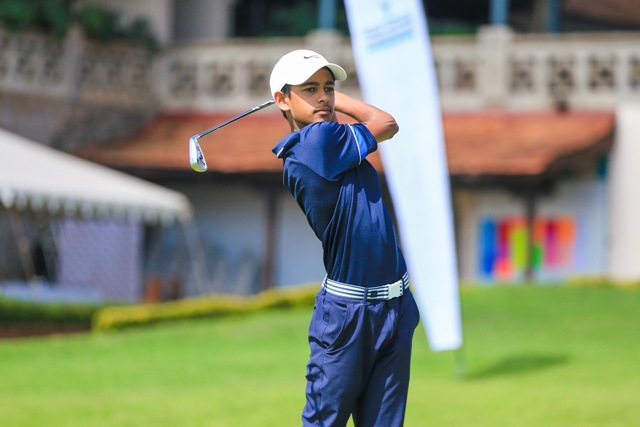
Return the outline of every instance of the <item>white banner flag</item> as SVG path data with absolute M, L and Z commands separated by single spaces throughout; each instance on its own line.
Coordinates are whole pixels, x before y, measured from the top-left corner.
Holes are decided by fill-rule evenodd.
M 458 349 L 462 344 L 462 338 L 457 270 L 450 192 L 438 92 L 424 10 L 419 0 L 345 0 L 352 43 L 360 85 L 365 99 L 370 103 L 392 114 L 398 122 L 400 130 L 393 140 L 379 146 L 398 222 L 400 236 L 414 291 L 431 348 L 436 351 Z

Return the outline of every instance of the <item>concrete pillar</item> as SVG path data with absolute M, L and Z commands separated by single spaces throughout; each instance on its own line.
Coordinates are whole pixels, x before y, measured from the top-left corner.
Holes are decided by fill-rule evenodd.
M 508 25 L 509 11 L 509 0 L 491 0 L 490 7 L 490 25 Z
M 327 30 L 328 29 L 335 29 L 336 25 L 336 0 L 319 0 L 318 5 L 318 28 Z
M 215 40 L 223 39 L 229 36 L 232 30 L 233 18 L 233 8 L 238 0 L 219 0 L 215 1 L 207 0 L 181 0 L 174 3 L 174 37 L 176 41 Z
M 545 11 L 545 31 L 549 33 L 557 33 L 560 29 L 560 22 L 561 4 L 560 0 L 546 0 Z
M 478 280 L 478 253 L 480 253 L 478 234 L 478 205 L 476 193 L 468 189 L 456 189 L 452 194 L 452 198 L 455 216 L 455 231 L 458 266 L 460 280 L 471 282 Z
M 638 141 L 640 137 L 640 103 L 623 103 L 618 106 L 616 113 L 616 135 L 610 159 L 609 174 L 609 235 L 608 258 L 608 274 L 612 280 L 620 282 L 635 282 L 640 281 L 640 199 L 638 195 L 638 184 L 640 180 L 640 169 L 637 164 L 640 157 L 640 145 Z

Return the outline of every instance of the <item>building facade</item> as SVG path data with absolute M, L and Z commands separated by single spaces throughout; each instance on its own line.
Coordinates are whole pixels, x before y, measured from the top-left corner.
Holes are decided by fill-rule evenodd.
M 59 67 L 60 79 L 50 84 L 40 78 L 47 68 L 41 56 L 51 48 L 37 35 L 31 53 L 21 52 L 19 43 L 7 44 L 3 54 L 8 71 L 0 79 L 0 90 L 13 96 L 40 94 L 55 100 L 73 98 L 94 106 L 96 112 L 78 121 L 77 129 L 93 128 L 98 118 L 109 117 L 122 132 L 57 132 L 63 137 L 51 138 L 52 132 L 15 129 L 45 143 L 58 144 L 77 155 L 183 192 L 193 204 L 196 220 L 192 231 L 176 230 L 162 235 L 147 247 L 145 284 L 150 277 L 181 276 L 186 292 L 253 292 L 273 286 L 286 286 L 321 280 L 324 274 L 320 245 L 292 198 L 281 188 L 281 165 L 269 150 L 288 129 L 275 107 L 251 116 L 201 140 L 211 170 L 201 175 L 188 169 L 187 138 L 269 98 L 268 79 L 272 64 L 285 52 L 302 47 L 316 50 L 344 66 L 350 77 L 338 89 L 355 96 L 361 96 L 349 39 L 332 29 L 309 32 L 305 37 L 233 39 L 232 14 L 238 1 L 102 1 L 119 10 L 126 20 L 142 14 L 150 20 L 163 48 L 152 57 L 134 49 L 128 61 L 117 60 L 122 51 L 91 57 L 91 49 L 101 49 L 75 35 L 56 48 L 70 58 L 61 64 L 85 63 L 79 78 L 77 66 Z M 632 117 L 640 100 L 640 32 L 554 32 L 553 13 L 538 26 L 548 32 L 516 32 L 511 26 L 508 2 L 493 1 L 487 14 L 492 22 L 471 35 L 432 37 L 433 51 L 438 77 L 453 198 L 460 277 L 465 282 L 565 281 L 606 277 L 621 281 L 639 281 L 640 269 L 634 261 L 633 213 L 640 209 L 632 205 L 633 141 L 639 133 Z M 199 273 L 178 266 L 190 263 L 163 260 L 164 254 L 176 254 L 186 238 L 200 247 L 197 258 L 203 260 Z M 34 64 L 30 82 L 21 73 L 20 63 Z M 558 2 L 535 2 L 539 10 L 557 10 Z M 371 159 L 384 178 L 384 167 L 376 155 Z M 65 123 L 61 117 L 49 114 L 53 123 Z M 131 88 L 144 88 L 137 96 Z

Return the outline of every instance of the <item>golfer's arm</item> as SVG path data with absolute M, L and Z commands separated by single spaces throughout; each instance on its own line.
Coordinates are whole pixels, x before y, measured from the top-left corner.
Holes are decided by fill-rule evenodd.
M 399 128 L 393 116 L 365 102 L 353 98 L 335 90 L 335 110 L 353 118 L 366 126 L 379 143 L 391 138 L 398 132 Z

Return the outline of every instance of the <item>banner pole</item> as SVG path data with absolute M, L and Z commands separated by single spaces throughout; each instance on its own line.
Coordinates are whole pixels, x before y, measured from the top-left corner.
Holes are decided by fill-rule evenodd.
M 466 361 L 464 351 L 464 345 L 454 351 L 454 368 L 456 380 L 461 381 L 465 381 L 467 372 Z

